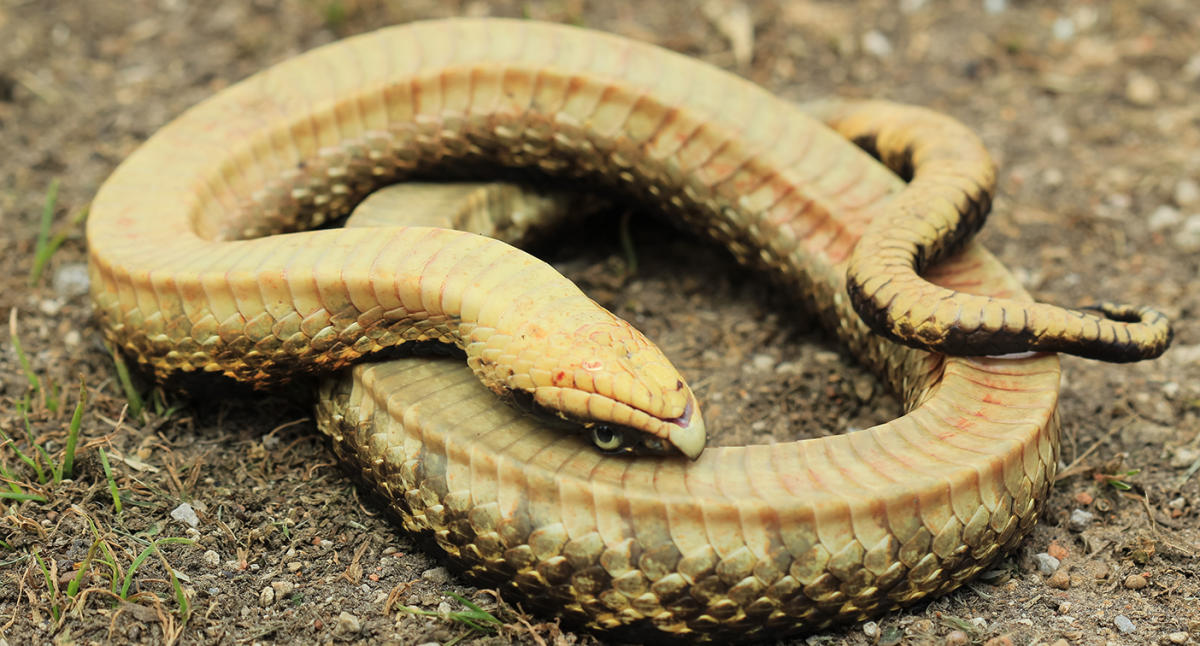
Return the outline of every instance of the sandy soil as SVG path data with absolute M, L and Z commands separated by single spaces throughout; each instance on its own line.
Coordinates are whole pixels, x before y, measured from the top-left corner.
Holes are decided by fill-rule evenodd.
M 1200 642 L 1200 339 L 1200 53 L 1200 17 L 1190 0 L 1059 1 L 677 2 L 650 9 L 635 2 L 384 2 L 375 0 L 109 1 L 0 0 L 0 315 L 11 320 L 42 390 L 33 391 L 7 333 L 0 354 L 0 427 L 13 441 L 0 447 L 8 490 L 37 494 L 45 500 L 0 499 L 0 644 L 69 643 L 597 643 L 596 637 L 527 613 L 445 570 L 353 485 L 314 429 L 303 397 L 244 398 L 231 395 L 197 404 L 174 393 L 156 393 L 144 419 L 121 414 L 126 400 L 79 281 L 86 253 L 80 225 L 71 222 L 115 165 L 158 127 L 195 102 L 272 63 L 342 36 L 416 18 L 488 13 L 576 23 L 648 40 L 728 68 L 795 100 L 834 94 L 907 100 L 951 113 L 979 131 L 1001 165 L 1001 195 L 982 239 L 1044 300 L 1076 306 L 1098 298 L 1158 304 L 1176 320 L 1176 346 L 1159 361 L 1117 366 L 1066 358 L 1062 402 L 1064 469 L 1034 535 L 986 576 L 939 600 L 808 639 L 807 643 L 1058 644 Z M 639 271 L 627 278 L 612 218 L 557 242 L 552 259 L 601 301 L 661 341 L 705 401 L 710 427 L 743 428 L 742 440 L 834 432 L 888 419 L 897 408 L 869 374 L 853 367 L 760 279 L 738 269 L 720 252 L 634 218 Z M 17 454 L 36 455 L 32 441 L 59 455 L 82 380 L 87 392 L 74 477 L 46 485 Z M 52 182 L 61 182 L 53 229 L 68 234 L 40 281 L 28 284 L 42 206 Z M 476 601 L 503 624 L 486 635 L 460 621 L 405 612 L 405 606 L 441 614 L 465 609 L 449 592 Z M 117 513 L 100 460 L 104 448 L 124 507 Z M 1053 576 L 1038 571 L 1038 553 L 1055 554 L 1062 561 Z M 197 513 L 195 528 L 171 514 L 186 501 Z M 1113 487 L 1102 474 L 1122 474 L 1128 488 Z

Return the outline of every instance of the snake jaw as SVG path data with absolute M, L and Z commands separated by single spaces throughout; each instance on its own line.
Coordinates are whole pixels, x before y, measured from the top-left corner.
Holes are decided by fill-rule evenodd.
M 692 394 L 689 389 L 683 412 L 678 417 L 663 418 L 609 396 L 570 388 L 556 387 L 537 387 L 531 392 L 533 403 L 543 410 L 551 412 L 558 417 L 587 427 L 596 423 L 616 425 L 659 440 L 673 447 L 680 453 L 692 459 L 698 458 L 706 443 L 706 428 Z
M 707 438 L 706 428 L 701 415 L 697 413 L 694 396 L 689 391 L 689 398 L 684 411 L 680 417 L 663 421 L 671 425 L 668 434 L 668 441 L 684 455 L 693 460 L 697 459 L 705 447 Z

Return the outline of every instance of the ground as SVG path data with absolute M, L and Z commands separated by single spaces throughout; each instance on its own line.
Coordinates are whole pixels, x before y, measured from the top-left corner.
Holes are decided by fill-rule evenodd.
M 0 0 L 0 313 L 13 324 L 0 356 L 0 476 L 8 488 L 0 502 L 0 644 L 53 643 L 596 643 L 602 638 L 529 614 L 458 577 L 404 533 L 338 465 L 300 396 L 193 401 L 132 382 L 148 400 L 145 414 L 130 413 L 113 358 L 104 348 L 81 279 L 86 246 L 76 217 L 118 162 L 161 125 L 190 105 L 258 69 L 325 42 L 387 24 L 448 15 L 510 15 L 573 23 L 647 40 L 735 71 L 793 100 L 831 95 L 892 98 L 943 110 L 977 129 L 1000 164 L 1000 195 L 981 239 L 1043 300 L 1070 305 L 1108 299 L 1160 305 L 1175 321 L 1175 347 L 1159 360 L 1125 366 L 1066 358 L 1061 400 L 1063 469 L 1035 532 L 991 572 L 945 598 L 807 639 L 809 643 L 1198 643 L 1200 633 L 1200 313 L 1200 17 L 1190 0 L 1055 1 L 677 2 L 384 2 L 380 0 L 102 1 Z M 629 276 L 613 218 L 558 241 L 551 258 L 599 300 L 656 338 L 694 383 L 712 428 L 737 429 L 721 442 L 837 432 L 894 417 L 897 406 L 870 375 L 850 365 L 770 284 L 735 267 L 723 253 L 635 217 L 632 232 L 639 269 Z M 51 231 L 66 236 L 39 279 L 30 282 L 43 206 L 57 183 Z M 57 481 L 46 469 L 61 464 L 72 415 L 78 407 L 81 434 L 71 477 Z M 488 609 L 501 624 L 416 614 L 467 610 L 453 592 Z M 196 512 L 194 528 L 179 508 L 185 501 Z

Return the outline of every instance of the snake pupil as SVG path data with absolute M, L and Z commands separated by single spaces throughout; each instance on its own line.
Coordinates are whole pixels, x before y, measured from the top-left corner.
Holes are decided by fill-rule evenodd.
M 595 446 L 601 450 L 606 451 L 612 451 L 621 447 L 623 442 L 622 434 L 618 431 L 606 425 L 601 425 L 592 426 L 592 439 Z

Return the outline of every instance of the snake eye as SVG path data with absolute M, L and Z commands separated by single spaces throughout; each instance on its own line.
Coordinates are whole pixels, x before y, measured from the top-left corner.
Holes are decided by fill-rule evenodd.
M 597 425 L 592 427 L 592 441 L 597 448 L 603 451 L 614 451 L 622 447 L 623 443 L 623 437 L 621 432 L 606 425 Z

